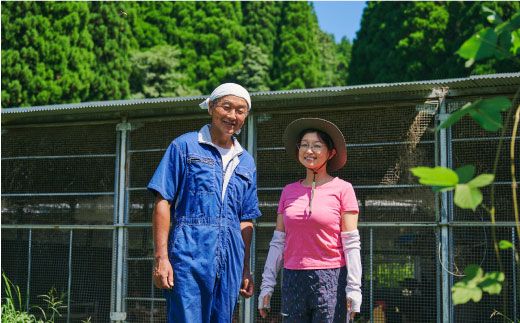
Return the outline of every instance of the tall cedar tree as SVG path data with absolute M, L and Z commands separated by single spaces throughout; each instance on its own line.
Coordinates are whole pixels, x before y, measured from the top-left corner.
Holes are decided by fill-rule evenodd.
M 265 91 L 270 89 L 271 81 L 270 76 L 273 65 L 273 57 L 281 11 L 283 3 L 279 2 L 249 1 L 242 3 L 242 8 L 244 25 L 246 30 L 244 42 L 246 45 L 243 64 L 242 68 L 236 80 L 252 91 Z
M 340 74 L 338 74 L 336 69 L 339 64 L 338 57 L 336 50 L 336 45 L 334 41 L 334 36 L 318 29 L 316 35 L 317 46 L 319 51 L 320 63 L 320 69 L 321 73 L 320 86 L 333 86 L 342 85 L 346 83 L 346 79 L 342 81 L 340 78 Z
M 244 31 L 242 24 L 242 15 L 239 2 L 194 2 L 195 8 L 192 17 L 183 20 L 187 24 L 182 27 L 187 27 L 186 38 L 182 48 L 187 49 L 183 56 L 190 60 L 184 63 L 189 75 L 194 83 L 194 87 L 205 93 L 209 93 L 221 83 L 235 81 L 241 65 L 244 46 L 242 42 Z
M 319 51 L 316 34 L 318 27 L 316 16 L 312 7 L 306 2 L 283 2 L 281 18 L 273 62 L 273 69 L 271 77 L 273 84 L 272 88 L 277 89 L 285 89 L 308 88 L 316 87 L 322 85 L 320 78 L 321 78 Z
M 242 66 L 239 71 L 236 78 L 237 82 L 249 90 L 254 92 L 259 91 L 269 91 L 269 82 L 270 62 L 267 54 L 263 52 L 261 48 L 251 44 L 247 44 L 244 51 L 244 57 Z
M 66 102 L 78 102 L 89 98 L 91 91 L 90 85 L 95 76 L 93 69 L 95 65 L 95 58 L 93 52 L 93 43 L 88 30 L 89 9 L 87 2 L 58 2 L 51 6 L 43 2 L 2 2 L 2 43 L 3 49 L 1 54 L 2 76 L 2 107 L 54 104 Z
M 88 100 L 111 100 L 127 98 L 130 94 L 129 79 L 131 71 L 130 56 L 131 49 L 136 47 L 137 43 L 134 37 L 127 16 L 132 2 L 93 2 L 90 4 L 91 12 L 89 25 L 89 29 L 94 45 L 94 51 L 96 59 L 96 63 L 93 69 L 96 75 L 96 77 L 91 85 L 91 91 Z
M 509 61 L 505 63 L 492 61 L 476 64 L 470 69 L 464 68 L 464 60 L 458 57 L 455 52 L 467 38 L 485 25 L 486 14 L 482 11 L 482 5 L 486 5 L 508 18 L 520 8 L 520 4 L 516 2 L 494 2 L 490 3 L 476 2 L 368 2 L 362 18 L 361 27 L 353 46 L 349 72 L 349 84 L 356 84 L 407 81 L 457 77 L 464 77 L 473 74 L 518 71 L 520 67 Z
M 130 79 L 130 85 L 132 92 L 132 98 L 147 98 L 174 97 L 194 95 L 200 95 L 199 91 L 188 88 L 186 80 L 186 75 L 178 71 L 180 49 L 167 45 L 159 45 L 144 51 L 139 51 L 133 52 L 131 56 L 132 72 Z
M 340 85 L 347 85 L 348 80 L 349 76 L 349 67 L 351 59 L 352 45 L 347 37 L 342 37 L 342 38 L 336 47 L 336 52 L 338 63 L 336 70 L 337 77 Z

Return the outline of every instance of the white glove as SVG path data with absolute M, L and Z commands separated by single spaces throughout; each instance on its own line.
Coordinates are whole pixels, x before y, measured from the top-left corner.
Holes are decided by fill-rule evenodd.
M 263 298 L 267 295 L 271 296 L 273 294 L 274 288 L 276 284 L 276 280 L 278 272 L 282 266 L 283 262 L 283 254 L 285 242 L 285 232 L 278 231 L 274 230 L 273 237 L 270 243 L 270 247 L 263 271 L 262 278 L 261 290 L 258 301 L 258 309 L 270 308 L 270 302 L 264 306 Z
M 358 229 L 353 231 L 345 232 L 341 232 L 341 236 L 346 263 L 347 273 L 347 282 L 346 291 L 347 299 L 352 299 L 352 304 L 351 311 L 359 313 L 362 301 L 361 287 L 362 269 L 360 251 L 360 238 Z

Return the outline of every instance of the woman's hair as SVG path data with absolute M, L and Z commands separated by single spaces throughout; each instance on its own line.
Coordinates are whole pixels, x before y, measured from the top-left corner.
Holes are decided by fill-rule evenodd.
M 331 150 L 335 148 L 334 143 L 331 137 L 326 133 L 320 130 L 315 129 L 311 128 L 308 128 L 301 131 L 298 137 L 298 141 L 296 142 L 300 143 L 302 139 L 307 133 L 311 133 L 316 132 L 321 141 L 327 146 L 328 150 Z

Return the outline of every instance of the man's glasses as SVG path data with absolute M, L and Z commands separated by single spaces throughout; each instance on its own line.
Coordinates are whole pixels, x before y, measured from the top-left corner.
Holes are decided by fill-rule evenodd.
M 305 143 L 299 143 L 298 145 L 297 143 L 297 148 L 301 151 L 308 151 L 310 148 L 313 152 L 317 153 L 320 153 L 323 149 L 324 146 L 321 144 L 316 144 L 312 145 Z

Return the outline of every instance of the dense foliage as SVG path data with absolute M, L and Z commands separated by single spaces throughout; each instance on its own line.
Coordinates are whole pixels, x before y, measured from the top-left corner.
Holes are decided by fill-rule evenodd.
M 228 81 L 240 82 L 252 91 L 338 85 L 346 83 L 345 71 L 346 59 L 350 54 L 350 43 L 337 47 L 331 35 L 324 34 L 319 28 L 312 5 L 305 2 L 58 2 L 2 2 L 2 107 L 41 105 L 84 101 L 192 95 L 208 93 L 218 84 Z
M 503 17 L 507 19 L 520 10 L 520 2 L 368 2 L 362 18 L 361 27 L 353 46 L 349 72 L 349 84 L 381 83 L 459 77 L 464 77 L 475 74 L 484 74 L 500 72 L 520 72 L 520 65 L 513 60 L 491 60 L 473 65 L 470 69 L 464 66 L 464 59 L 454 54 L 464 41 L 477 31 L 486 26 L 486 17 L 490 14 L 483 9 L 483 4 L 494 10 Z
M 312 4 L 307 2 L 33 2 L 2 2 L 2 90 L 1 95 L 2 107 L 28 106 L 88 101 L 208 94 L 217 84 L 230 81 L 239 82 L 252 91 L 261 91 L 334 86 L 364 83 L 406 81 L 520 70 L 519 66 L 506 61 L 492 60 L 465 68 L 463 59 L 454 54 L 463 41 L 483 26 L 481 2 L 368 2 L 355 43 L 345 38 L 336 43 L 333 36 L 320 30 Z M 488 5 L 506 18 L 520 9 L 518 2 L 495 2 Z

